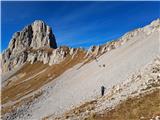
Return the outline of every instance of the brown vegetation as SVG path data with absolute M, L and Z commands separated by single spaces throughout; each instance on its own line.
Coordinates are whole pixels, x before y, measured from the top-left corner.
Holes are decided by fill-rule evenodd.
M 143 95 L 137 96 L 139 97 L 130 98 L 127 100 L 118 105 L 116 108 L 108 112 L 104 112 L 106 113 L 102 116 L 101 115 L 97 115 L 91 120 L 140 120 L 140 119 L 144 120 L 148 120 L 158 115 L 160 116 L 160 90 L 157 90 L 149 94 Z

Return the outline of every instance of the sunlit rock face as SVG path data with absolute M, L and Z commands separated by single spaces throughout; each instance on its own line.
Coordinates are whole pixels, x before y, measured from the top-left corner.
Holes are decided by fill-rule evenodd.
M 13 52 L 11 53 L 14 54 L 12 53 L 16 54 L 18 52 L 20 52 L 28 48 L 39 49 L 37 48 L 46 47 L 57 48 L 57 45 L 54 34 L 52 33 L 52 29 L 42 21 L 38 20 L 35 21 L 35 22 L 30 25 L 26 26 L 22 31 L 18 32 L 15 33 L 12 38 L 9 44 L 9 45 L 8 49 Z
M 41 57 L 39 56 L 43 57 L 38 59 L 40 59 L 45 63 L 47 63 L 49 58 L 47 58 L 48 54 L 47 51 L 45 54 L 42 49 L 41 51 L 37 52 L 37 55 L 33 54 L 35 53 L 35 50 L 48 48 L 55 49 L 57 48 L 57 45 L 56 40 L 51 28 L 42 21 L 40 20 L 36 20 L 36 21 L 32 23 L 32 24 L 25 27 L 24 28 L 22 31 L 18 32 L 17 32 L 13 35 L 8 47 L 2 54 L 2 71 L 4 72 L 12 69 L 13 68 L 22 64 L 28 60 L 34 62 L 32 61 L 36 61 L 37 57 Z M 42 60 L 43 59 L 45 60 Z
M 36 49 L 37 48 L 46 47 L 57 48 L 57 45 L 54 34 L 52 33 L 52 29 L 43 22 L 41 21 L 36 21 L 32 24 L 33 36 L 31 44 L 31 48 L 32 47 Z

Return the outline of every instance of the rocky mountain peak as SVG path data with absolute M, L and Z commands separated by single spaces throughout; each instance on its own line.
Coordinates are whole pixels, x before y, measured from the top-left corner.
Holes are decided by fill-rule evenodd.
M 57 45 L 54 34 L 52 33 L 52 29 L 42 21 L 40 20 L 36 20 L 36 21 L 32 23 L 32 24 L 25 27 L 24 28 L 22 31 L 18 32 L 15 33 L 12 38 L 9 44 L 9 47 L 8 47 L 10 51 L 12 51 L 15 55 L 18 51 L 18 53 L 28 48 L 38 49 L 44 47 L 53 48 L 57 48 Z
M 21 30 L 21 31 L 14 33 L 7 49 L 3 51 L 2 56 L 2 70 L 3 72 L 8 71 L 18 66 L 23 64 L 27 61 L 36 61 L 38 55 L 40 56 L 39 59 L 44 60 L 44 56 L 48 54 L 45 50 L 44 52 L 45 49 L 49 49 L 53 50 L 57 48 L 57 45 L 56 40 L 51 28 L 44 22 L 40 20 L 35 20 L 32 24 L 28 25 Z M 36 51 L 37 55 L 33 54 L 33 51 Z M 30 58 L 34 58 L 34 60 L 32 59 Z M 37 51 L 41 50 L 40 52 Z

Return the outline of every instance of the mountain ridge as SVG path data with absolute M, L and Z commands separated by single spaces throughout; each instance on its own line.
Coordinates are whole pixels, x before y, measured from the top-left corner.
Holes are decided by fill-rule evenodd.
M 53 65 L 54 64 L 63 61 L 66 55 L 73 55 L 74 52 L 79 48 L 61 47 L 61 46 L 57 48 L 57 45 L 56 40 L 51 28 L 44 22 L 40 20 L 35 20 L 32 24 L 25 27 L 22 31 L 18 32 L 15 33 L 12 38 L 7 49 L 2 53 L 2 72 L 6 72 L 11 70 L 23 64 L 27 61 L 28 61 L 32 64 L 37 61 L 41 61 L 45 64 Z M 130 38 L 135 36 L 141 32 L 143 32 L 147 35 L 156 30 L 160 23 L 160 19 L 157 19 L 146 26 L 142 28 L 139 28 L 125 34 L 120 38 L 116 40 L 111 41 L 99 46 L 91 46 L 86 52 L 86 57 L 96 57 L 101 55 L 126 43 Z M 46 52 L 47 48 L 50 52 L 50 54 L 47 50 Z M 35 52 L 32 51 L 37 51 L 36 55 Z M 85 51 L 83 48 L 82 49 Z

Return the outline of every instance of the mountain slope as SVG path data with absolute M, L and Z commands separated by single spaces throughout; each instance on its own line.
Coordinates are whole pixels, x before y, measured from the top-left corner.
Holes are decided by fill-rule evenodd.
M 62 117 L 57 118 L 55 119 L 60 119 L 62 120 L 67 118 L 70 119 L 95 119 L 99 120 L 103 119 L 118 120 L 130 119 L 139 120 L 141 116 L 145 119 L 150 119 L 159 115 L 160 115 L 160 110 L 159 105 L 160 99 L 159 94 L 160 96 L 160 58 L 156 58 L 156 59 L 142 68 L 136 73 L 131 75 L 128 79 L 123 82 L 122 83 L 112 87 L 112 89 L 108 90 L 106 95 L 104 97 L 100 97 L 91 101 L 83 102 L 80 106 L 66 112 L 64 113 Z M 54 115 L 52 116 L 48 116 L 48 118 L 50 118 L 54 117 Z
M 159 45 L 160 39 L 160 19 L 154 21 L 149 25 L 143 28 L 137 29 L 133 31 L 126 34 L 122 37 L 116 41 L 113 41 L 104 45 L 96 47 L 92 47 L 87 53 L 84 49 L 79 50 L 82 52 L 76 52 L 80 49 L 74 49 L 66 47 L 64 48 L 51 49 L 51 54 L 54 51 L 59 51 L 60 54 L 51 55 L 60 57 L 60 62 L 51 64 L 53 65 L 48 66 L 51 59 L 50 55 L 42 58 L 47 58 L 46 66 L 41 63 L 37 66 L 38 71 L 33 67 L 39 62 L 45 62 L 40 57 L 30 65 L 30 61 L 27 65 L 25 61 L 25 63 L 29 69 L 23 67 L 14 74 L 8 79 L 3 82 L 4 86 L 2 90 L 2 94 L 3 98 L 2 100 L 4 113 L 3 114 L 3 119 L 41 119 L 47 116 L 52 115 L 52 119 L 77 106 L 81 104 L 96 98 L 100 97 L 100 89 L 102 85 L 105 86 L 106 90 L 105 93 L 108 94 L 108 91 L 112 90 L 113 87 L 121 84 L 127 80 L 129 76 L 130 76 L 139 70 L 154 59 L 156 56 L 160 55 Z M 22 91 L 16 92 L 16 87 L 22 87 Z M 31 53 L 37 54 L 39 50 L 32 50 Z M 39 49 L 43 52 L 46 53 L 46 49 Z M 40 92 L 41 94 L 36 97 L 33 96 Z M 34 98 L 28 102 L 28 97 L 30 100 L 30 97 Z M 58 57 L 53 57 L 52 60 L 56 59 Z M 14 95 L 10 94 L 14 90 Z M 61 57 L 61 51 L 64 53 Z M 64 66 L 69 63 L 71 65 Z M 12 108 L 12 112 L 8 110 Z M 47 48 L 47 54 L 49 53 Z M 28 70 L 35 69 L 32 71 Z M 34 56 L 33 54 L 30 56 Z
M 56 79 L 57 83 L 50 83 L 51 86 L 56 86 L 49 90 L 51 92 L 49 96 L 47 96 L 47 99 L 38 103 L 40 104 L 34 107 L 37 107 L 35 113 L 33 110 L 33 118 L 41 118 L 41 116 L 45 116 L 45 114 L 60 113 L 64 112 L 65 110 L 70 109 L 72 105 L 76 106 L 82 102 L 90 100 L 98 96 L 100 96 L 100 89 L 103 84 L 106 88 L 106 91 L 110 90 L 113 86 L 121 83 L 126 80 L 128 76 L 140 69 L 140 68 L 144 66 L 154 59 L 158 54 L 159 56 L 159 32 L 156 31 L 148 36 L 144 34 L 137 35 L 136 37 L 131 38 L 131 40 L 126 43 L 122 46 L 105 54 L 104 54 L 98 58 L 98 63 L 99 65 L 97 65 L 96 61 L 91 62 L 87 64 L 81 68 L 77 70 L 77 66 L 76 66 L 65 73 Z M 42 107 L 39 106 L 44 103 L 45 105 Z M 102 67 L 103 63 L 107 67 Z M 102 66 L 100 67 L 99 67 L 100 64 Z

